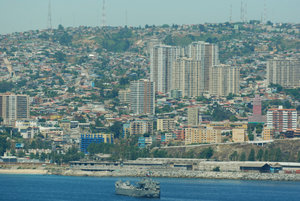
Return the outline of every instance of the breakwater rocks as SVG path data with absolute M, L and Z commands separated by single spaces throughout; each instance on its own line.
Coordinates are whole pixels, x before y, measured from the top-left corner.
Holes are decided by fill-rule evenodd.
M 150 173 L 152 177 L 158 177 L 181 178 L 192 178 L 213 179 L 225 179 L 248 180 L 261 180 L 284 181 L 300 181 L 300 174 L 294 174 L 272 173 L 266 173 L 244 172 L 221 172 L 199 171 L 177 170 L 178 171 L 172 170 L 156 170 L 134 169 L 117 169 L 111 172 L 109 171 L 100 171 L 102 172 L 94 171 L 70 170 L 65 171 L 62 175 L 75 176 L 98 176 L 127 177 L 143 177 Z

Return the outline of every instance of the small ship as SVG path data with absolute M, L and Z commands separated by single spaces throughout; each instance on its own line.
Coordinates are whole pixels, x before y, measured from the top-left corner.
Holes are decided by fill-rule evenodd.
M 134 197 L 156 198 L 160 198 L 160 183 L 152 180 L 153 179 L 147 178 L 145 178 L 140 181 L 135 184 L 137 185 L 133 185 L 128 181 L 124 182 L 120 180 L 115 183 L 115 188 L 116 194 L 120 195 L 124 195 Z

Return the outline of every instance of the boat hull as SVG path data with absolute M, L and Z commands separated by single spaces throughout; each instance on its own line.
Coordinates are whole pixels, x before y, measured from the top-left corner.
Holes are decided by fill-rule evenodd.
M 160 191 L 148 190 L 132 189 L 128 189 L 116 188 L 115 191 L 116 189 L 116 194 L 121 195 L 136 197 L 155 198 L 160 198 Z

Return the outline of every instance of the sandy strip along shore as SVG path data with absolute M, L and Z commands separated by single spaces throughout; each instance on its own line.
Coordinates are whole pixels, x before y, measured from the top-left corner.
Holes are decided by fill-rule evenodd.
M 37 169 L 0 169 L 0 174 L 29 174 L 40 175 L 47 174 L 48 172 L 47 170 Z

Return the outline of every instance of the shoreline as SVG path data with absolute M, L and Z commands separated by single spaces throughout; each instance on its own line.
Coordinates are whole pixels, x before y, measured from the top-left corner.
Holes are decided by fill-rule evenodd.
M 163 171 L 159 171 L 151 170 L 151 177 L 168 178 L 187 178 L 210 179 L 217 179 L 240 180 L 247 180 L 282 181 L 300 181 L 300 174 L 288 174 L 270 173 L 266 173 L 232 172 L 223 172 L 201 171 Z M 102 172 L 82 171 L 78 171 L 70 170 L 72 171 L 67 171 L 62 175 L 69 176 L 85 176 L 106 177 L 104 176 L 113 177 L 144 177 L 150 170 L 145 170 L 141 171 L 135 170 L 128 172 L 129 171 L 109 172 Z
M 27 175 L 25 174 L 32 175 L 41 175 L 48 174 L 48 170 L 34 169 L 0 169 L 0 174 L 23 174 Z
M 172 170 L 161 170 L 135 169 L 137 170 L 129 169 L 118 169 L 112 172 L 108 171 L 84 171 L 80 170 L 68 169 L 53 168 L 51 169 L 0 169 L 0 174 L 33 175 L 59 175 L 63 176 L 100 177 L 145 177 L 145 175 L 151 171 L 151 177 L 164 178 L 189 178 L 206 179 L 245 180 L 270 181 L 300 181 L 300 174 L 293 174 L 271 173 L 266 173 L 244 172 L 223 172 L 201 171 L 196 171 L 180 170 L 176 171 Z

